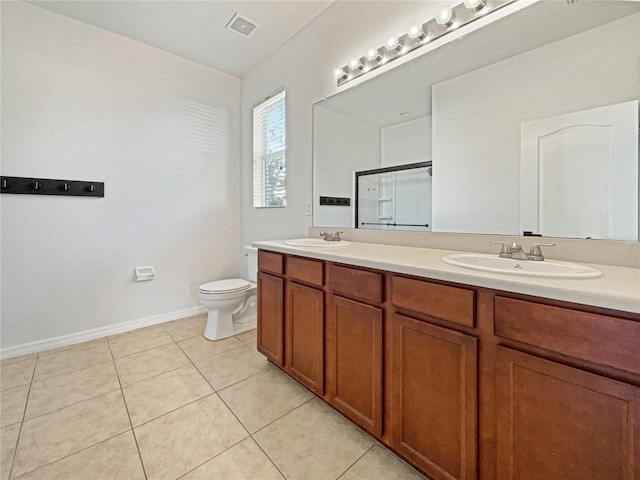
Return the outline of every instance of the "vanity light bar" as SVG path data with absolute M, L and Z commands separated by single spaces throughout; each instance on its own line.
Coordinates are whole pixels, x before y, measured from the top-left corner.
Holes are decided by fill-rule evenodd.
M 377 49 L 371 49 L 362 57 L 353 59 L 346 65 L 341 68 L 337 68 L 334 72 L 338 87 L 362 75 L 402 56 L 458 28 L 518 0 L 465 0 L 464 2 L 450 9 L 446 9 L 436 17 L 423 24 L 412 27 L 409 32 L 399 37 L 392 37 L 382 46 Z

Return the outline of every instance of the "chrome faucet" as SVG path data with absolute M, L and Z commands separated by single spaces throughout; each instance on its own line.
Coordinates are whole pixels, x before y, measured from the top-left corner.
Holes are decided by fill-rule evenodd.
M 540 249 L 541 246 L 555 246 L 555 243 L 534 243 L 531 248 L 528 257 L 529 260 L 536 261 L 543 261 L 544 257 Z
M 513 259 L 520 260 L 528 260 L 528 255 L 523 252 L 522 247 L 520 244 L 514 242 L 510 247 L 511 254 L 511 258 Z
M 322 230 L 319 235 L 326 241 L 334 242 L 338 242 L 341 241 L 340 234 L 344 233 L 343 232 L 339 232 L 331 233 L 324 230 Z
M 542 246 L 555 246 L 555 243 L 534 243 L 531 247 L 529 254 L 525 254 L 520 244 L 514 242 L 511 246 L 507 242 L 490 240 L 491 243 L 502 245 L 499 257 L 504 258 L 510 258 L 518 260 L 544 261 L 544 257 L 540 248 Z

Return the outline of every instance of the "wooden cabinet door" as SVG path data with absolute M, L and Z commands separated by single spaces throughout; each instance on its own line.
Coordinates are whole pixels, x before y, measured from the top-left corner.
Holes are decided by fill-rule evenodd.
M 277 365 L 284 366 L 284 311 L 283 307 L 284 303 L 284 280 L 264 273 L 258 273 L 258 300 L 257 345 L 258 351 L 265 355 L 268 359 Z
M 382 399 L 383 339 L 383 318 L 382 309 L 332 295 L 329 305 L 327 332 L 327 337 L 333 340 L 327 344 L 327 365 L 333 366 L 328 387 L 329 399 L 332 405 L 366 430 L 377 436 L 382 436 Z
M 293 376 L 317 394 L 322 395 L 324 388 L 324 296 L 323 291 L 288 281 L 286 299 L 286 370 Z
M 393 447 L 435 480 L 452 479 L 476 480 L 477 473 L 477 341 L 474 337 L 436 326 L 395 313 L 392 326 L 393 342 L 391 348 L 392 364 L 391 381 L 393 387 L 391 421 Z
M 555 479 L 570 480 L 598 479 L 617 480 L 640 480 L 640 388 L 502 347 L 498 347 L 496 366 L 498 479 L 539 480 Z

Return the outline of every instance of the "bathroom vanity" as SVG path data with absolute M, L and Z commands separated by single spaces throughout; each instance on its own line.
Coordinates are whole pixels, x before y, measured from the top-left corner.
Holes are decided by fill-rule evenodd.
M 339 248 L 307 248 L 274 241 L 254 243 L 259 249 L 258 302 L 258 349 L 270 360 L 351 420 L 433 479 L 590 479 L 625 480 L 640 479 L 640 271 L 630 268 L 599 266 L 604 274 L 601 278 L 574 280 L 539 279 L 475 272 L 443 263 L 440 257 L 454 252 L 417 248 L 355 243 Z

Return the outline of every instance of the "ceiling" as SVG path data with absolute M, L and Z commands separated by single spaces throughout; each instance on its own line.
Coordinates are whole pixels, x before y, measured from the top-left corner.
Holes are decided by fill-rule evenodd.
M 334 0 L 286 0 L 282 1 L 260 0 L 251 1 L 211 0 L 198 1 L 182 0 L 122 1 L 82 0 L 65 1 L 48 0 L 27 2 L 63 15 L 104 29 L 233 75 L 241 77 L 250 71 L 263 59 L 268 56 L 329 6 Z M 260 26 L 250 37 L 246 38 L 224 28 L 236 12 Z

